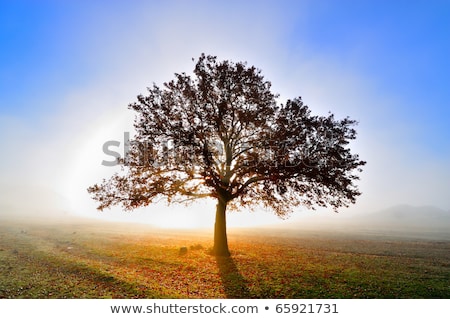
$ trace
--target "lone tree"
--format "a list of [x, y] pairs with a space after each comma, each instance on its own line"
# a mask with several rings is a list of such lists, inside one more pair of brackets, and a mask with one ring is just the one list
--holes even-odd
[[88, 188], [94, 199], [100, 203], [98, 209], [102, 210], [120, 204], [126, 211], [148, 205], [161, 198], [165, 198], [169, 202], [186, 202], [208, 197], [217, 199], [213, 254], [220, 256], [229, 256], [226, 229], [226, 210], [259, 205], [271, 209], [280, 217], [286, 216], [296, 206], [302, 205], [313, 209], [317, 206], [337, 208], [346, 207], [361, 194], [353, 182], [359, 179], [355, 172], [360, 172], [364, 162], [348, 148], [349, 141], [356, 138], [356, 131], [352, 128], [357, 122], [348, 118], [337, 120], [332, 113], [327, 116], [313, 116], [299, 97], [288, 101], [284, 104], [277, 104], [278, 95], [271, 92], [271, 83], [265, 80], [260, 70], [241, 62], [217, 61], [216, 57], [202, 54], [196, 63], [193, 76], [181, 73], [161, 88], [155, 85], [148, 89], [148, 95], [139, 95], [135, 103], [130, 104], [129, 108], [137, 112], [134, 125], [136, 134], [127, 154], [117, 162], [124, 168], [109, 179]]

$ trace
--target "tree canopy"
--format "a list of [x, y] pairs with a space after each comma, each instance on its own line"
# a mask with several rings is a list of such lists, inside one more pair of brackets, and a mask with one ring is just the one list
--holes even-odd
[[160, 87], [154, 84], [145, 95], [139, 95], [136, 101], [128, 106], [136, 112], [135, 124], [136, 134], [127, 155], [119, 161], [123, 169], [101, 183], [91, 186], [88, 190], [100, 204], [99, 210], [120, 204], [126, 211], [148, 205], [163, 197], [169, 202], [186, 202], [206, 197], [215, 198], [223, 216], [227, 207], [232, 208], [263, 206], [271, 210], [280, 217], [286, 216], [294, 207], [302, 205], [309, 208], [329, 206], [336, 210], [354, 203], [360, 193], [354, 182], [359, 179], [357, 174], [365, 163], [358, 155], [350, 153], [349, 142], [356, 138], [355, 121], [349, 118], [335, 119], [334, 115], [314, 116], [299, 96], [278, 104], [279, 96], [271, 92], [271, 83], [264, 78], [260, 70], [243, 62], [218, 61], [216, 57], [202, 54], [197, 61], [192, 76], [185, 73], [176, 74], [174, 79]]

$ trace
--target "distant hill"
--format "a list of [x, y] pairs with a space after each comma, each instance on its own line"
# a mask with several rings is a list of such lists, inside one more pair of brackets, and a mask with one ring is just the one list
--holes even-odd
[[68, 204], [65, 198], [53, 190], [44, 187], [12, 185], [10, 186], [0, 185], [0, 218], [25, 218], [23, 219], [32, 218], [42, 219], [49, 218], [66, 218], [68, 213]]
[[323, 231], [334, 234], [380, 237], [401, 238], [433, 239], [440, 240], [450, 240], [450, 211], [443, 210], [433, 206], [422, 206], [398, 205], [389, 208], [374, 212], [361, 212], [355, 215], [351, 216], [344, 214], [335, 214], [330, 212], [329, 214], [314, 215], [314, 213], [300, 221], [292, 222], [277, 226], [274, 229], [288, 233], [299, 234], [307, 232], [321, 232]]
[[446, 211], [433, 206], [421, 206], [399, 205], [362, 216], [358, 216], [355, 221], [372, 227], [381, 227], [389, 229], [404, 229], [417, 230], [421, 229], [430, 230], [450, 230], [450, 211]]

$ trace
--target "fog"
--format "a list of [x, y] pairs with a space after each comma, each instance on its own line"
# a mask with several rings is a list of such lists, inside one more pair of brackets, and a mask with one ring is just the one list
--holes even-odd
[[[46, 34], [33, 34], [43, 45], [28, 59], [17, 60], [22, 78], [32, 90], [22, 90], [20, 99], [12, 92], [2, 92], [0, 122], [2, 156], [0, 160], [0, 214], [26, 218], [32, 216], [44, 219], [71, 216], [107, 220], [148, 223], [163, 227], [213, 227], [215, 202], [204, 201], [189, 207], [159, 204], [126, 214], [118, 208], [99, 213], [85, 188], [113, 174], [118, 168], [101, 166], [101, 161], [107, 159], [101, 148], [106, 141], [115, 140], [123, 144], [123, 132], [133, 132], [133, 113], [126, 107], [153, 82], [159, 85], [172, 79], [175, 72], [191, 72], [194, 65], [191, 59], [203, 52], [216, 55], [221, 59], [242, 60], [261, 69], [266, 78], [272, 82], [274, 91], [280, 93], [280, 100], [301, 96], [315, 114], [335, 113], [338, 118], [348, 116], [359, 121], [357, 139], [350, 147], [368, 162], [358, 184], [363, 194], [352, 207], [341, 209], [338, 215], [329, 210], [309, 211], [299, 207], [286, 222], [265, 211], [229, 213], [229, 227], [245, 227], [271, 225], [325, 224], [324, 218], [330, 223], [372, 218], [375, 213], [402, 204], [419, 207], [430, 206], [447, 216], [450, 205], [449, 133], [438, 114], [445, 112], [442, 105], [428, 104], [428, 111], [419, 111], [424, 98], [413, 84], [405, 93], [404, 87], [383, 83], [392, 76], [388, 71], [393, 62], [378, 60], [367, 38], [348, 31], [349, 45], [328, 51], [327, 44], [319, 45], [307, 35], [307, 30], [315, 27], [311, 18], [321, 12], [311, 2], [305, 1], [292, 8], [292, 3], [241, 4], [236, 11], [236, 3], [222, 4], [172, 2], [168, 3], [101, 6], [97, 3], [76, 5], [72, 8], [57, 6], [66, 20], [46, 19], [45, 12], [36, 13]], [[413, 219], [407, 214], [398, 217], [398, 222], [412, 228], [426, 221], [431, 210], [417, 209], [421, 219]], [[393, 49], [379, 39], [389, 31], [374, 24], [372, 30], [360, 29], [383, 46], [379, 50], [388, 52]], [[26, 65], [42, 63], [49, 71]], [[410, 55], [410, 60], [424, 64], [418, 56]], [[39, 60], [48, 55], [57, 62]], [[444, 217], [437, 225], [448, 224], [448, 218]], [[399, 28], [398, 32], [409, 35], [408, 30]], [[376, 64], [371, 70], [366, 60]], [[385, 77], [379, 73], [382, 68], [386, 69]], [[403, 52], [390, 52], [401, 56]], [[332, 30], [331, 24], [323, 27]], [[392, 219], [383, 217], [389, 224]], [[359, 29], [356, 21], [353, 29]], [[394, 15], [387, 18], [395, 21]]]

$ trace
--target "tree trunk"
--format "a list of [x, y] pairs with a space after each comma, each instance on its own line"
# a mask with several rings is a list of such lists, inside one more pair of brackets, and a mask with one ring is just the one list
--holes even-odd
[[229, 257], [230, 253], [228, 247], [226, 228], [226, 210], [227, 202], [219, 198], [216, 208], [216, 214], [214, 234], [214, 246], [213, 251], [214, 255], [219, 256], [224, 256]]

